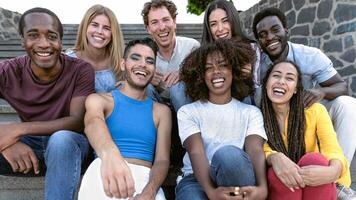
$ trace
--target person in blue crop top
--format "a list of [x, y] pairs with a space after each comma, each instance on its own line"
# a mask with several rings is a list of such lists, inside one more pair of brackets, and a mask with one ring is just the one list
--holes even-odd
[[126, 47], [121, 67], [125, 80], [121, 86], [109, 93], [94, 94], [89, 96], [86, 102], [85, 132], [98, 157], [93, 161], [84, 175], [79, 193], [79, 199], [119, 199], [140, 199], [151, 200], [165, 199], [163, 192], [160, 188], [168, 172], [171, 135], [171, 115], [170, 110], [167, 106], [152, 101], [152, 99], [146, 96], [146, 89], [153, 77], [155, 69], [155, 62], [157, 46], [153, 40], [147, 38], [129, 42]]

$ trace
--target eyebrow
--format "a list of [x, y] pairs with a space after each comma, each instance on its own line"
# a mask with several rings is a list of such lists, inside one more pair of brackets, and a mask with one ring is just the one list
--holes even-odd
[[[279, 70], [274, 70], [270, 73], [277, 73], [281, 74], [283, 72]], [[286, 72], [288, 73], [285, 75], [291, 75], [296, 76], [298, 75], [290, 72]]]
[[135, 56], [142, 57], [142, 55], [138, 53], [133, 53], [129, 56]]
[[288, 72], [287, 75], [289, 75], [298, 76], [296, 74]]
[[[137, 53], [133, 53], [129, 56], [134, 56], [143, 57], [141, 54]], [[150, 56], [147, 56], [146, 59], [150, 59], [155, 60], [155, 58]]]
[[155, 58], [148, 56], [147, 59], [150, 59], [155, 61]]
[[[218, 60], [217, 64], [220, 64], [225, 63], [228, 61], [225, 59], [221, 59], [223, 60]], [[213, 65], [213, 63], [211, 62], [206, 62], [206, 65]]]
[[272, 28], [278, 28], [282, 27], [278, 24], [276, 24], [271, 27]]
[[[34, 32], [38, 32], [40, 31], [36, 28], [32, 28], [34, 29], [30, 29], [25, 32], [27, 33]], [[49, 30], [46, 30], [50, 33], [57, 34], [58, 36], [59, 33], [55, 31], [47, 29]]]

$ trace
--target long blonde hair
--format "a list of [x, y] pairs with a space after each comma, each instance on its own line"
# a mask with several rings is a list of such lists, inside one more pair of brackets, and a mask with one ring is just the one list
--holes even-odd
[[122, 79], [122, 73], [120, 69], [120, 65], [123, 52], [124, 44], [123, 35], [120, 26], [116, 17], [112, 10], [104, 6], [97, 4], [89, 8], [85, 14], [79, 26], [77, 36], [76, 42], [74, 50], [77, 51], [88, 51], [88, 41], [86, 37], [86, 33], [89, 25], [92, 20], [97, 16], [103, 14], [108, 17], [111, 26], [112, 38], [110, 42], [106, 47], [106, 51], [108, 52], [113, 70], [118, 81]]

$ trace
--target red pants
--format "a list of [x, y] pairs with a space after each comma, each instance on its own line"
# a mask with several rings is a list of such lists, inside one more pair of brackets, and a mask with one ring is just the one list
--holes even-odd
[[[326, 184], [314, 187], [310, 186], [307, 186], [303, 188], [297, 189], [293, 192], [287, 187], [283, 184], [275, 174], [271, 166], [268, 170], [268, 176], [267, 174], [268, 182], [269, 200], [337, 200], [336, 193], [336, 188], [335, 183]], [[298, 163], [299, 166], [315, 165], [328, 166], [329, 164], [328, 160], [326, 160], [324, 156], [318, 153], [308, 153], [301, 158]]]

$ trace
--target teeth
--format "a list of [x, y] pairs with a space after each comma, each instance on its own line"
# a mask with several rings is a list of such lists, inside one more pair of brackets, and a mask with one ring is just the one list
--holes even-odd
[[223, 86], [224, 84], [224, 79], [222, 78], [216, 78], [218, 79], [213, 79], [212, 82], [214, 87], [218, 88]]
[[224, 38], [228, 36], [228, 33], [226, 33], [222, 35], [218, 35], [218, 38]]
[[273, 43], [268, 45], [267, 47], [270, 48], [276, 45], [278, 45], [279, 42], [275, 42]]
[[50, 53], [46, 52], [36, 52], [36, 54], [42, 57], [50, 56]]
[[158, 34], [159, 37], [164, 37], [168, 36], [169, 33], [168, 32], [166, 33]]
[[279, 95], [284, 95], [286, 91], [284, 89], [280, 88], [274, 88], [273, 91], [274, 94]]
[[97, 36], [93, 36], [93, 38], [97, 40], [101, 40], [101, 41], [105, 39], [102, 38]]
[[141, 75], [145, 76], [148, 74], [146, 72], [142, 71], [134, 71], [134, 74], [137, 75]]
[[223, 78], [220, 78], [212, 80], [212, 83], [217, 83], [224, 82], [224, 79]]

